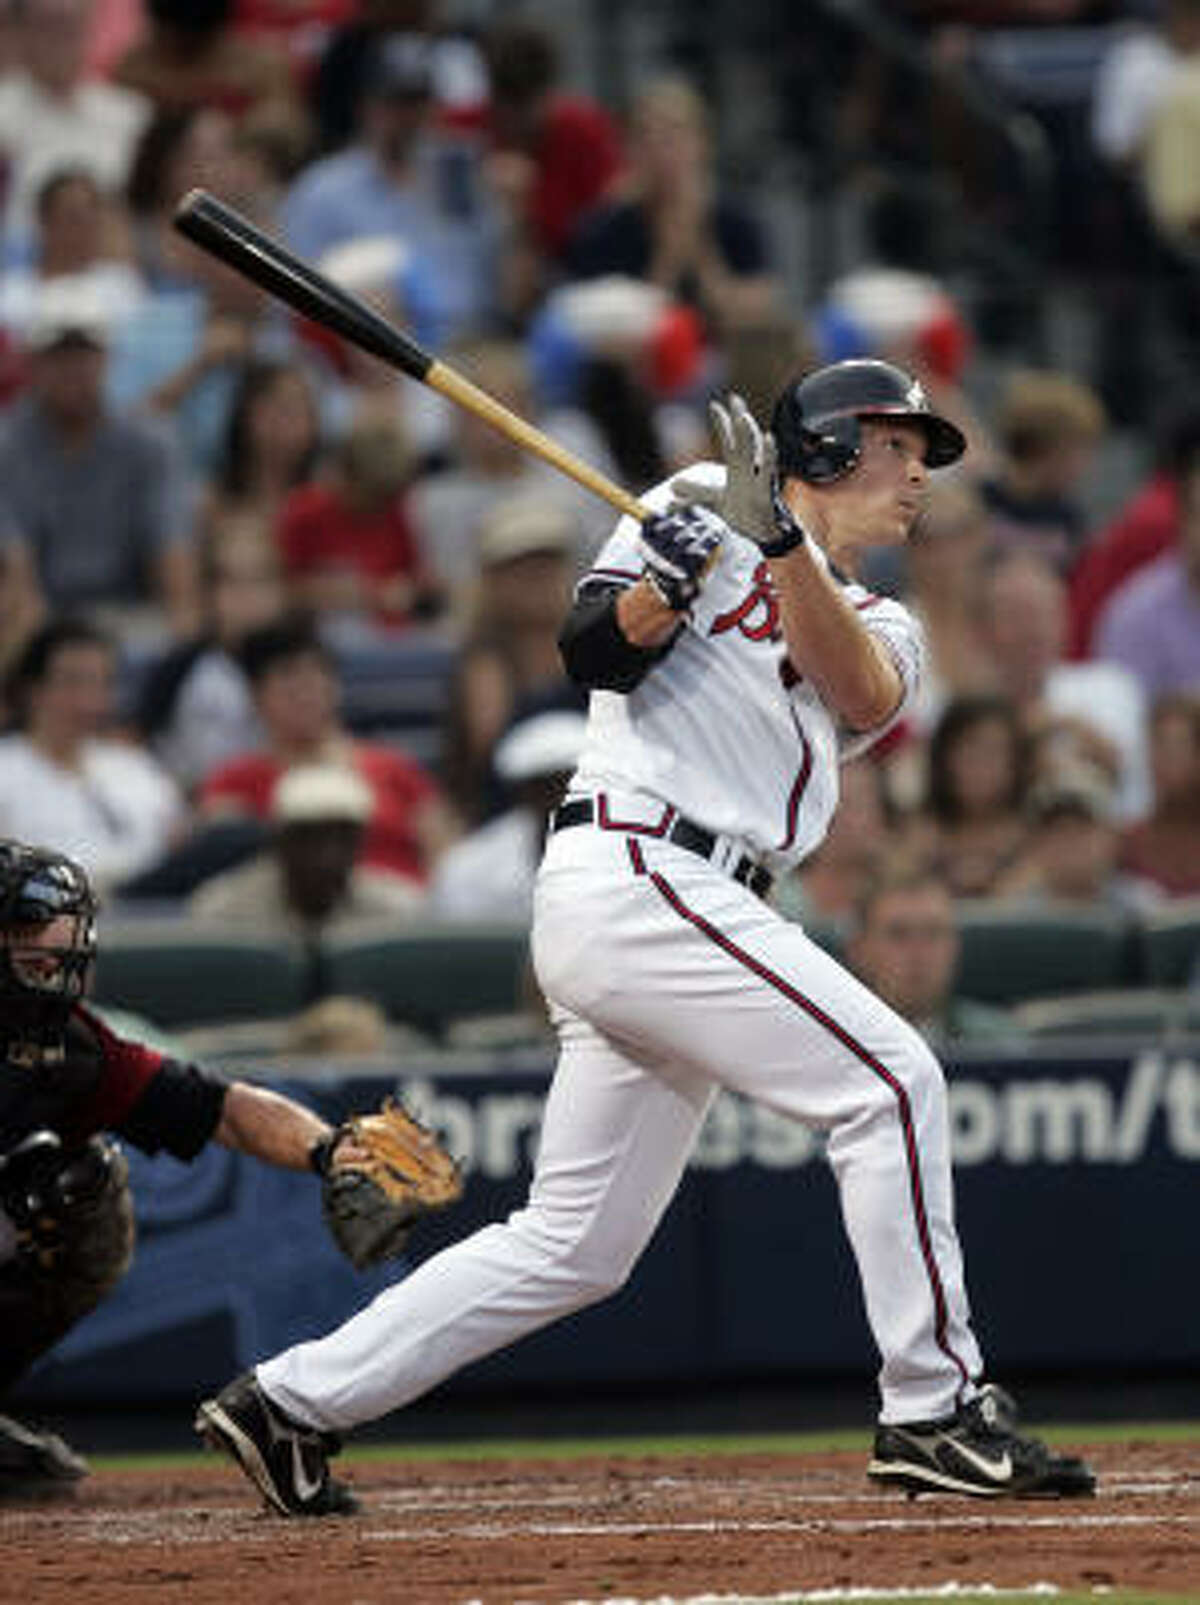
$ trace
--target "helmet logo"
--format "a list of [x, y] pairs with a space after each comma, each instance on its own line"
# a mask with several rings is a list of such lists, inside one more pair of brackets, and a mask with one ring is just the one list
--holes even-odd
[[928, 403], [923, 387], [919, 381], [914, 380], [906, 394], [906, 404], [912, 411], [928, 411]]

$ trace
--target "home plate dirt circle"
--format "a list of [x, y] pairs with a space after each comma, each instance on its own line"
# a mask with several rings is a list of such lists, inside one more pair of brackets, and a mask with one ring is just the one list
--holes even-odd
[[1097, 1498], [1081, 1501], [988, 1501], [878, 1494], [865, 1481], [861, 1454], [669, 1456], [526, 1460], [348, 1460], [346, 1474], [365, 1505], [355, 1518], [289, 1522], [263, 1512], [248, 1484], [224, 1461], [176, 1472], [99, 1472], [66, 1504], [0, 1508], [8, 1599], [27, 1605], [114, 1605], [178, 1599], [192, 1605], [301, 1602], [305, 1605], [564, 1605], [682, 1600], [724, 1595], [762, 1598], [824, 1590], [962, 1587], [1094, 1589], [1139, 1588], [1195, 1597], [1200, 1575], [1200, 1445], [1145, 1441], [1085, 1450], [1102, 1477]]

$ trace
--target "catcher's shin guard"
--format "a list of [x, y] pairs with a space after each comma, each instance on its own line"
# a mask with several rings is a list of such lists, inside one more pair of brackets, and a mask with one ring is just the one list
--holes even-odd
[[229, 1383], [215, 1398], [200, 1403], [194, 1426], [208, 1444], [233, 1458], [271, 1506], [282, 1515], [303, 1517], [352, 1514], [360, 1506], [348, 1488], [330, 1476], [327, 1459], [341, 1448], [337, 1437], [291, 1421], [269, 1400], [250, 1372]]

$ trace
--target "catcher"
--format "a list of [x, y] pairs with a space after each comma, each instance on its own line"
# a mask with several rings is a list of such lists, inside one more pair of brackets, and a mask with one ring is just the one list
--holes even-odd
[[[272, 1091], [172, 1059], [113, 1032], [83, 1000], [96, 948], [96, 898], [81, 867], [58, 853], [0, 839], [0, 1225], [0, 1395], [112, 1291], [131, 1262], [135, 1231], [127, 1164], [111, 1132], [151, 1154], [163, 1150], [188, 1162], [212, 1140], [286, 1169], [313, 1169], [322, 1177], [324, 1216], [339, 1246], [360, 1267], [397, 1253], [419, 1215], [453, 1201], [462, 1188], [457, 1168], [430, 1135], [394, 1104], [333, 1129], [313, 1111]], [[86, 1474], [86, 1463], [61, 1440], [0, 1415], [0, 1498], [54, 1497]], [[327, 1477], [321, 1499], [328, 1510], [349, 1508], [348, 1492]]]

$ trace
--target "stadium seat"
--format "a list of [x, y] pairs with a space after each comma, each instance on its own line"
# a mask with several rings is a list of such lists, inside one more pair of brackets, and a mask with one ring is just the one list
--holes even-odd
[[121, 926], [105, 925], [101, 933], [93, 990], [96, 1001], [140, 1014], [162, 1027], [183, 1028], [229, 1020], [287, 1015], [303, 1007], [308, 998], [309, 962], [302, 950], [277, 937], [201, 932], [183, 921], [132, 920]]
[[524, 1000], [528, 971], [528, 928], [524, 925], [437, 925], [407, 926], [402, 932], [365, 936], [348, 936], [330, 939], [323, 947], [322, 991], [364, 997], [376, 1001], [393, 1018], [440, 1037], [452, 1021], [486, 1014], [505, 1014], [518, 1010]]
[[1033, 998], [1122, 987], [1129, 978], [1130, 932], [1124, 916], [1104, 910], [1091, 912], [1033, 910], [985, 900], [963, 902], [958, 913], [962, 950], [955, 990], [964, 997], [991, 1003], [1010, 1004]]
[[1139, 945], [1144, 976], [1149, 985], [1163, 987], [1181, 987], [1200, 982], [1200, 899], [1189, 898], [1166, 904], [1143, 915], [1140, 921]]
[[1105, 1041], [1115, 1039], [1153, 1042], [1174, 1037], [1195, 1029], [1188, 1023], [1188, 993], [1177, 989], [1129, 987], [1032, 1000], [1016, 1006], [1014, 1013], [1021, 1026], [1038, 1040], [1072, 1038]]

